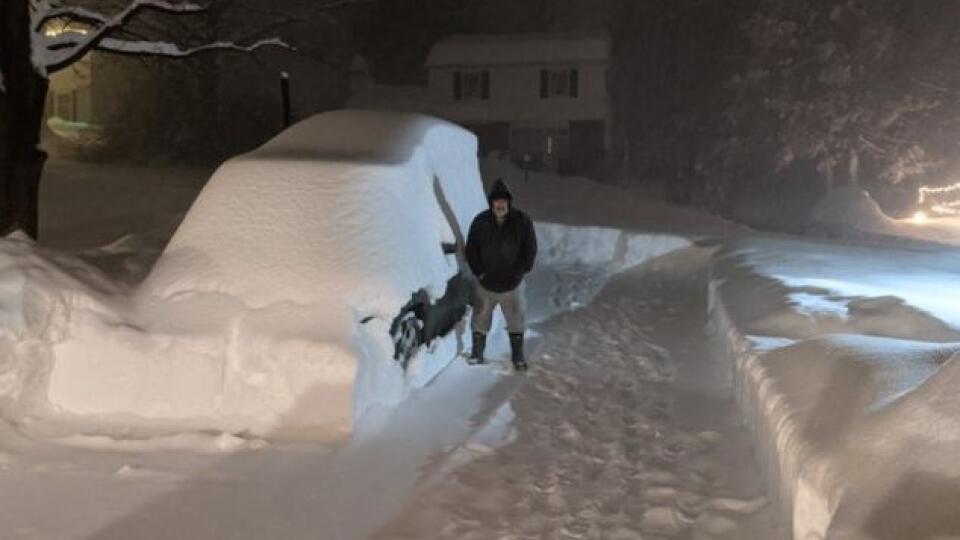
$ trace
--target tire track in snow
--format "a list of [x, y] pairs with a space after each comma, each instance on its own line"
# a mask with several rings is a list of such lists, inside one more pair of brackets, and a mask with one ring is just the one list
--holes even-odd
[[412, 508], [373, 537], [378, 540], [395, 539], [641, 539], [708, 538], [727, 539], [770, 538], [768, 514], [755, 496], [761, 488], [742, 432], [738, 428], [731, 398], [718, 389], [723, 371], [710, 368], [706, 335], [705, 272], [709, 251], [693, 248], [617, 275], [587, 307], [556, 316], [537, 328], [545, 337], [541, 356], [532, 360], [531, 372], [511, 401], [517, 438], [510, 445], [479, 456], [439, 482], [425, 487]]

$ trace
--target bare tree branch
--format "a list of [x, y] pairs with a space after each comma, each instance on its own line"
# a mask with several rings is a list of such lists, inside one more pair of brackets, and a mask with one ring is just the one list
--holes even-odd
[[[177, 57], [191, 56], [204, 51], [220, 50], [250, 51], [267, 46], [277, 46], [293, 51], [293, 47], [278, 38], [262, 39], [249, 46], [243, 46], [233, 42], [219, 41], [194, 47], [187, 47], [164, 41], [153, 42], [144, 40], [120, 38], [116, 35], [124, 33], [126, 25], [142, 10], [152, 10], [176, 14], [199, 13], [207, 11], [208, 7], [188, 1], [178, 2], [163, 0], [132, 0], [125, 8], [113, 15], [106, 15], [81, 7], [50, 6], [46, 1], [41, 4], [45, 7], [34, 14], [33, 21], [34, 31], [39, 34], [44, 47], [42, 61], [49, 73], [61, 70], [77, 61], [92, 50], [101, 50], [120, 54]], [[57, 36], [42, 36], [44, 26], [50, 21], [58, 19], [85, 23], [93, 28], [86, 33], [67, 32]], [[320, 11], [331, 11], [354, 5], [368, 3], [372, 0], [334, 0], [315, 7]], [[285, 17], [274, 23], [277, 28], [300, 21], [293, 17]]]
[[[64, 50], [61, 54], [48, 60], [47, 67], [49, 71], [56, 71], [76, 61], [94, 48], [112, 32], [121, 28], [126, 24], [138, 13], [143, 10], [148, 9], [171, 13], [199, 13], [205, 9], [202, 5], [190, 3], [174, 3], [163, 0], [133, 0], [125, 9], [111, 17], [104, 17], [105, 21], [97, 26], [93, 31], [77, 39], [76, 46], [68, 51]], [[49, 20], [50, 12], [37, 16], [41, 20]], [[35, 26], [41, 27], [43, 25], [35, 22]], [[63, 46], [57, 48], [62, 50]]]
[[202, 52], [214, 50], [226, 50], [244, 52], [251, 52], [263, 47], [274, 46], [292, 50], [291, 46], [277, 38], [265, 39], [247, 46], [243, 46], [230, 42], [217, 42], [190, 48], [183, 48], [176, 44], [166, 42], [124, 40], [109, 38], [105, 38], [97, 46], [97, 50], [126, 55], [175, 57], [179, 58], [192, 56]]
[[45, 25], [49, 22], [55, 20], [62, 19], [70, 21], [82, 22], [97, 26], [108, 23], [108, 18], [102, 14], [82, 7], [60, 7], [48, 11], [44, 14], [38, 17], [34, 22], [33, 32], [42, 32]]

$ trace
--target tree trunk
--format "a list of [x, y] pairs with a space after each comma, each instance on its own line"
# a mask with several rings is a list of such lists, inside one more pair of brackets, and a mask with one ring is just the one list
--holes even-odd
[[835, 187], [834, 171], [834, 167], [831, 162], [827, 162], [824, 166], [825, 167], [824, 176], [824, 182], [825, 192], [829, 194], [832, 193]]
[[0, 4], [0, 72], [2, 72], [4, 89], [0, 91], [0, 232], [4, 235], [19, 229], [36, 239], [38, 231], [38, 200], [40, 179], [47, 156], [40, 147], [40, 131], [48, 86], [48, 80], [36, 70], [31, 61], [31, 33], [28, 0], [3, 0]]
[[850, 186], [855, 187], [859, 187], [860, 156], [857, 150], [851, 148], [849, 158], [849, 170], [848, 181]]

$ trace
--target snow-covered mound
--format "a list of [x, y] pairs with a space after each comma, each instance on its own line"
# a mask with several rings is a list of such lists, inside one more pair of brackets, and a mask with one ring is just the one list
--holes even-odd
[[825, 234], [833, 237], [851, 239], [860, 242], [885, 245], [908, 245], [920, 243], [932, 243], [952, 245], [960, 245], [960, 221], [953, 217], [933, 216], [925, 216], [921, 219], [893, 219], [886, 215], [867, 191], [856, 187], [844, 186], [836, 189], [826, 195], [813, 209], [807, 231], [820, 235]]
[[483, 178], [489, 182], [501, 177], [506, 178], [520, 206], [538, 220], [581, 226], [598, 226], [629, 231], [645, 232], [658, 231], [673, 233], [681, 230], [687, 235], [706, 234], [713, 236], [726, 232], [743, 231], [742, 227], [720, 218], [689, 208], [673, 206], [641, 190], [599, 182], [586, 177], [560, 176], [551, 171], [525, 171], [506, 159], [490, 157], [480, 161]]
[[444, 255], [440, 243], [460, 240], [474, 215], [486, 206], [477, 164], [475, 136], [451, 123], [419, 115], [339, 110], [314, 117], [287, 130], [257, 150], [224, 163], [210, 179], [145, 282], [129, 297], [121, 295], [109, 309], [79, 309], [90, 302], [83, 293], [62, 301], [59, 311], [41, 309], [48, 333], [29, 354], [49, 362], [44, 378], [50, 413], [108, 425], [140, 423], [263, 432], [310, 431], [320, 436], [339, 436], [350, 431], [355, 420], [376, 406], [393, 406], [444, 368], [462, 344], [453, 333], [420, 351], [405, 371], [395, 360], [388, 327], [414, 292], [424, 288], [435, 299], [444, 293], [447, 280], [459, 270], [456, 258]]
[[867, 191], [855, 186], [840, 186], [829, 192], [814, 208], [811, 215], [811, 229], [822, 230], [835, 235], [845, 236], [859, 231], [883, 234], [893, 234], [895, 230], [894, 221], [884, 214], [878, 204]]
[[953, 457], [960, 448], [960, 412], [956, 400], [957, 354], [960, 349], [957, 303], [943, 294], [959, 278], [955, 255], [936, 251], [885, 251], [819, 244], [815, 250], [808, 242], [750, 239], [731, 246], [714, 260], [710, 296], [713, 323], [733, 362], [733, 378], [738, 402], [753, 432], [771, 492], [779, 502], [786, 539], [841, 539], [927, 538], [933, 532], [955, 538], [960, 526], [936, 494], [953, 500], [960, 491], [960, 468]]
[[[960, 480], [960, 471], [952, 458], [960, 448], [960, 417], [955, 390], [957, 366], [954, 360], [943, 363], [960, 349], [960, 344], [934, 344], [850, 335], [837, 335], [803, 342], [749, 357], [739, 364], [742, 401], [753, 429], [759, 434], [760, 455], [766, 457], [773, 488], [779, 490], [785, 513], [785, 523], [792, 522], [793, 538], [838, 538], [832, 531], [846, 529], [851, 531], [845, 538], [881, 538], [864, 529], [865, 520], [876, 519], [899, 482], [914, 475], [929, 475], [948, 483]], [[944, 524], [926, 523], [935, 528]]]

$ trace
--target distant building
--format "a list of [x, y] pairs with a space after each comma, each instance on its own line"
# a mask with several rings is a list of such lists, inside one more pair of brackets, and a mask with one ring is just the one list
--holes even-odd
[[[45, 116], [50, 126], [58, 131], [63, 130], [69, 131], [88, 127], [95, 123], [95, 102], [93, 86], [94, 53], [89, 53], [71, 66], [50, 76], [50, 86], [48, 90]], [[54, 37], [64, 34], [85, 34], [91, 30], [83, 23], [68, 23], [62, 20], [55, 19], [48, 22], [44, 27], [47, 36]]]
[[92, 62], [89, 55], [67, 68], [51, 76], [47, 99], [47, 117], [56, 118], [65, 122], [89, 124], [93, 121]]
[[610, 56], [609, 38], [599, 34], [528, 34], [524, 35], [465, 35], [449, 37], [434, 45], [426, 61], [429, 82], [427, 88], [373, 86], [358, 71], [354, 75], [355, 85], [350, 105], [360, 107], [404, 109], [432, 114], [460, 123], [478, 134], [481, 155], [499, 152], [522, 164], [527, 159], [531, 167], [543, 167], [571, 174], [588, 174], [596, 171], [610, 147], [610, 105], [607, 90], [607, 72]]
[[583, 173], [595, 170], [605, 156], [610, 140], [609, 102], [606, 81], [610, 55], [609, 38], [594, 34], [540, 34], [536, 35], [493, 35], [455, 36], [439, 42], [430, 52], [426, 64], [429, 76], [429, 99], [440, 115], [465, 125], [479, 136], [482, 155], [491, 151], [507, 152], [514, 160], [523, 161], [527, 155], [532, 164], [571, 173]]
[[[321, 21], [307, 18], [309, 6], [295, 0], [275, 0], [273, 12], [277, 19], [303, 15], [296, 24], [283, 25], [282, 38], [299, 46], [297, 52], [271, 46], [252, 52], [213, 51], [181, 59], [160, 56], [116, 54], [94, 50], [70, 66], [51, 75], [45, 112], [47, 149], [71, 154], [78, 149], [80, 157], [138, 159], [219, 160], [257, 147], [283, 129], [283, 107], [279, 82], [282, 71], [290, 74], [292, 114], [295, 120], [342, 106], [346, 99], [346, 72], [340, 67], [353, 51], [352, 36], [330, 31], [343, 23], [332, 17]], [[216, 34], [235, 32], [233, 15], [219, 19], [183, 17], [183, 31], [204, 36], [195, 39], [217, 41]], [[55, 19], [47, 22], [43, 31], [52, 37], [73, 33], [83, 35], [93, 30], [82, 23]], [[160, 28], [169, 23], [170, 14], [147, 11], [137, 21]], [[103, 1], [81, 0], [95, 8]], [[197, 41], [184, 38], [184, 45], [199, 45]], [[170, 37], [180, 42], [178, 31]]]

